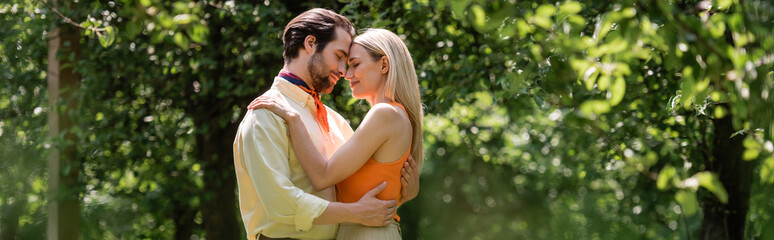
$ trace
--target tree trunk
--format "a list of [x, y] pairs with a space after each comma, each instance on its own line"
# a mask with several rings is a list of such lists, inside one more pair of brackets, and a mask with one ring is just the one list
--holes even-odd
[[[74, 93], [80, 79], [73, 66], [77, 64], [80, 46], [79, 42], [80, 34], [79, 29], [68, 24], [58, 26], [54, 25], [49, 37], [48, 68], [47, 73], [49, 89], [49, 103], [50, 109], [48, 117], [49, 135], [56, 140], [63, 132], [65, 137], [55, 144], [48, 159], [49, 174], [48, 209], [48, 239], [78, 239], [80, 226], [80, 204], [78, 182], [80, 163], [77, 157], [76, 145], [78, 138], [71, 130], [74, 125], [69, 113], [77, 109], [77, 102]], [[53, 1], [55, 8], [57, 1]], [[71, 54], [74, 58], [70, 59]]]
[[[197, 126], [208, 125], [208, 131], [197, 133], [196, 141], [198, 146], [197, 155], [203, 164], [203, 173], [204, 191], [201, 208], [205, 233], [207, 239], [237, 239], [241, 238], [240, 226], [237, 220], [237, 203], [235, 191], [236, 187], [236, 179], [232, 155], [233, 148], [232, 143], [237, 130], [234, 123], [220, 129], [217, 118], [212, 119], [206, 116], [201, 116], [205, 119], [195, 120]], [[230, 116], [230, 113], [217, 111], [223, 116]]]
[[196, 209], [195, 209], [185, 202], [176, 201], [173, 205], [174, 210], [173, 211], [174, 215], [173, 218], [175, 229], [174, 239], [179, 240], [190, 240], [194, 230], [195, 223], [194, 219], [196, 214]]
[[[224, 65], [231, 56], [225, 56], [222, 51], [216, 51], [219, 53], [213, 59], [219, 64], [214, 69], [204, 72], [214, 84], [215, 89], [203, 89], [197, 98], [197, 102], [193, 108], [194, 112], [188, 113], [193, 117], [196, 128], [196, 158], [202, 163], [204, 188], [201, 197], [200, 209], [202, 214], [205, 235], [206, 239], [242, 239], [241, 225], [238, 221], [236, 191], [236, 177], [233, 162], [233, 143], [239, 123], [219, 124], [225, 119], [230, 119], [233, 113], [230, 104], [226, 104], [223, 99], [218, 98], [218, 87], [222, 81], [233, 81], [222, 74], [234, 71], [233, 66]], [[217, 47], [227, 45], [230, 40], [225, 38], [219, 29], [230, 26], [226, 21], [210, 24], [209, 46]]]
[[708, 194], [703, 200], [704, 219], [701, 228], [700, 239], [712, 240], [721, 239], [731, 240], [744, 238], [746, 215], [749, 205], [750, 190], [753, 178], [754, 161], [746, 161], [742, 159], [744, 134], [731, 137], [735, 130], [732, 124], [731, 115], [724, 118], [713, 120], [714, 129], [713, 156], [708, 165], [708, 170], [717, 173], [729, 196], [727, 204], [722, 204], [713, 194]]

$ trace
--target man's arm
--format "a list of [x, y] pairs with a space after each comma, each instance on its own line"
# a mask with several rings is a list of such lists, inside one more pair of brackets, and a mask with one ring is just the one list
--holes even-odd
[[321, 216], [314, 220], [314, 224], [334, 224], [344, 222], [353, 222], [362, 224], [368, 226], [384, 226], [390, 223], [397, 207], [397, 200], [390, 200], [386, 201], [377, 199], [375, 196], [386, 188], [386, 182], [384, 182], [368, 192], [356, 203], [351, 203], [331, 202]]
[[359, 202], [347, 204], [331, 202], [305, 192], [296, 186], [289, 180], [290, 170], [288, 159], [289, 142], [286, 125], [280, 118], [267, 110], [256, 110], [251, 114], [255, 115], [246, 129], [237, 134], [243, 134], [245, 163], [249, 176], [259, 195], [261, 203], [264, 207], [268, 216], [275, 221], [295, 225], [297, 231], [305, 231], [310, 229], [313, 224], [332, 224], [344, 222], [354, 222], [372, 226], [381, 226], [384, 218], [378, 213], [395, 211], [396, 200], [384, 201], [375, 198], [376, 193], [381, 192], [384, 187], [374, 189], [375, 193], [367, 194]]
[[307, 193], [293, 184], [289, 179], [290, 171], [288, 160], [288, 153], [289, 141], [285, 124], [279, 117], [266, 110], [256, 110], [248, 113], [253, 115], [244, 122], [245, 126], [236, 134], [241, 134], [243, 143], [244, 165], [268, 217], [274, 221], [282, 223], [294, 225], [297, 231], [308, 231], [312, 226], [313, 220], [321, 214], [327, 208], [329, 201]]

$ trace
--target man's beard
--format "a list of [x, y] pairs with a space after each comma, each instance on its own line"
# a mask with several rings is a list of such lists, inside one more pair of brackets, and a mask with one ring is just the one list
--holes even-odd
[[319, 93], [323, 93], [327, 94], [331, 92], [333, 85], [333, 83], [328, 76], [332, 73], [326, 69], [324, 59], [322, 59], [322, 54], [314, 53], [308, 62], [308, 67], [310, 75], [312, 82], [312, 87]]

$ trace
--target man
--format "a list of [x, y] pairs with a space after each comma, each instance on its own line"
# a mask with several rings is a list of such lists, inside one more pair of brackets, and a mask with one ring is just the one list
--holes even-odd
[[[374, 196], [385, 188], [384, 184], [376, 187], [356, 203], [345, 204], [336, 201], [333, 187], [316, 193], [293, 152], [285, 122], [278, 116], [265, 109], [247, 111], [240, 125], [234, 144], [234, 160], [238, 181], [240, 208], [247, 235], [251, 239], [291, 238], [306, 239], [332, 239], [336, 237], [338, 222], [353, 222], [371, 226], [383, 226], [390, 222], [398, 200], [380, 200]], [[267, 93], [282, 96], [282, 101], [298, 111], [314, 143], [313, 147], [329, 158], [352, 134], [353, 130], [339, 114], [323, 105], [318, 98], [320, 93], [328, 94], [346, 71], [346, 60], [355, 31], [350, 21], [337, 13], [323, 9], [312, 9], [297, 16], [286, 26], [283, 36], [285, 65]], [[417, 195], [418, 185], [416, 168], [408, 168], [403, 184], [404, 202]]]

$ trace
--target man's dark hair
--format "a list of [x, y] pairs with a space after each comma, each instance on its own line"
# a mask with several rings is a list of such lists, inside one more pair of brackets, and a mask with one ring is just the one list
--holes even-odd
[[285, 27], [283, 35], [284, 50], [283, 55], [285, 63], [289, 63], [292, 59], [298, 57], [299, 48], [303, 47], [306, 36], [311, 35], [315, 36], [318, 44], [316, 52], [320, 52], [324, 49], [328, 42], [336, 40], [336, 28], [339, 27], [347, 31], [352, 38], [355, 33], [354, 27], [348, 19], [341, 15], [330, 10], [319, 8], [314, 8], [299, 15], [289, 22]]

